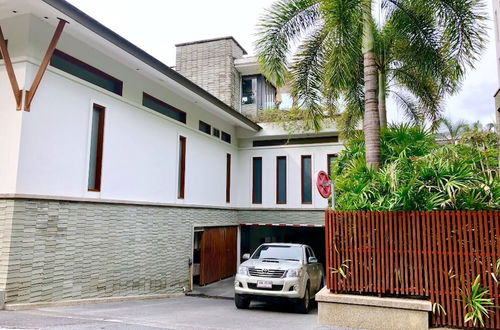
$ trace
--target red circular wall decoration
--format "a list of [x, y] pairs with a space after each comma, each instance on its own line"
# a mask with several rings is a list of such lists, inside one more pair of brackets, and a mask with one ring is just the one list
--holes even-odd
[[317, 186], [318, 191], [323, 198], [327, 198], [331, 196], [332, 191], [331, 182], [329, 177], [327, 173], [323, 171], [320, 171], [317, 176], [316, 186]]

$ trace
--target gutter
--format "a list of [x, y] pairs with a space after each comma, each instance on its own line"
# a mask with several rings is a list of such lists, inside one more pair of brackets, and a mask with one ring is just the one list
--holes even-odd
[[259, 131], [263, 128], [205, 90], [160, 61], [122, 37], [74, 6], [63, 0], [41, 0], [51, 6], [78, 23], [143, 62], [189, 90], [195, 93], [206, 100], [242, 122], [256, 131]]

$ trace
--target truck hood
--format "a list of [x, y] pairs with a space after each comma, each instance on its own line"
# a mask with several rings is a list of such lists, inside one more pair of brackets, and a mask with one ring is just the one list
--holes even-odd
[[286, 270], [300, 268], [303, 264], [299, 261], [281, 260], [265, 261], [262, 259], [249, 259], [241, 264], [241, 266], [252, 267], [256, 268], [271, 269]]

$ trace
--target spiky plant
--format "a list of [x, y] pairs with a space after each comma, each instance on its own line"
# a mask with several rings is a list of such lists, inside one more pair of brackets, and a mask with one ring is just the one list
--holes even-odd
[[461, 297], [464, 304], [464, 308], [467, 312], [464, 318], [464, 323], [472, 322], [474, 328], [478, 322], [484, 327], [484, 317], [489, 318], [489, 314], [492, 313], [491, 309], [494, 304], [492, 298], [488, 297], [489, 291], [481, 286], [481, 277], [482, 276], [478, 275], [472, 285], [469, 291], [460, 290]]

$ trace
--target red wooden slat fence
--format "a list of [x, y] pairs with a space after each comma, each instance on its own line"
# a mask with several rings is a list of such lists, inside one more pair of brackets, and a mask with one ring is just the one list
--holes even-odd
[[[468, 291], [477, 275], [481, 275], [482, 286], [489, 290], [489, 297], [493, 298], [495, 306], [500, 306], [500, 294], [499, 285], [495, 280], [496, 264], [500, 256], [500, 211], [470, 211], [346, 212], [326, 211], [326, 252], [327, 286], [333, 293], [356, 293], [383, 296], [420, 297], [442, 306], [446, 313], [436, 313], [432, 315], [432, 325], [437, 326], [472, 327], [471, 321], [464, 325], [464, 304], [461, 300], [460, 290]], [[489, 318], [485, 318], [485, 328], [500, 329], [500, 309], [494, 309]], [[342, 268], [346, 276], [334, 271]], [[344, 262], [349, 267], [341, 267]]]

